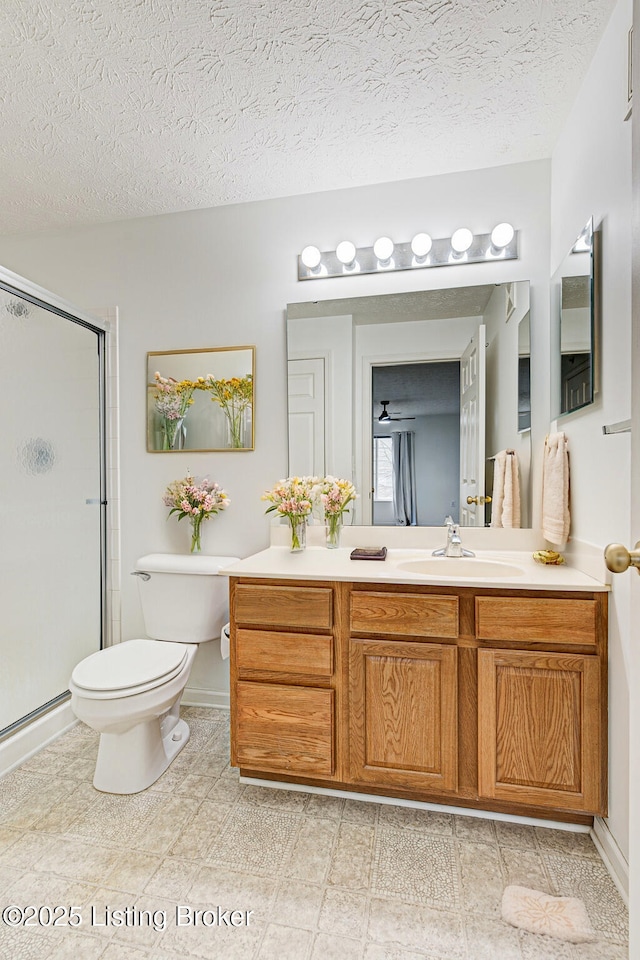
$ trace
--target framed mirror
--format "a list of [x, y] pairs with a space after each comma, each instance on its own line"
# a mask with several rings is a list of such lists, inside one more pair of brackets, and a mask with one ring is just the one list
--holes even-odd
[[518, 432], [530, 431], [531, 425], [531, 356], [530, 333], [530, 313], [528, 313], [521, 319], [518, 328]]
[[253, 407], [254, 403], [255, 346], [241, 346], [177, 351], [157, 351], [147, 353], [147, 451], [152, 452], [209, 451], [238, 451], [254, 449]]
[[552, 381], [554, 389], [552, 412], [556, 416], [564, 416], [591, 404], [596, 395], [597, 345], [597, 264], [596, 247], [598, 234], [594, 230], [592, 217], [586, 224], [552, 279], [552, 329], [554, 346], [552, 350]]
[[[530, 525], [530, 434], [518, 430], [518, 336], [520, 320], [529, 313], [529, 281], [506, 284], [489, 284], [407, 293], [289, 304], [287, 310], [289, 442], [289, 475], [332, 475], [352, 480], [360, 493], [353, 512], [355, 524], [440, 526], [448, 514], [464, 525], [488, 526], [491, 514], [486, 498], [492, 495], [492, 458], [505, 448], [517, 452], [521, 481], [521, 527]], [[403, 444], [398, 434], [412, 434], [413, 459], [408, 474], [415, 473], [415, 498], [407, 497], [405, 514], [398, 516], [398, 496], [394, 496], [394, 448]], [[482, 373], [473, 396], [468, 390], [470, 368]]]

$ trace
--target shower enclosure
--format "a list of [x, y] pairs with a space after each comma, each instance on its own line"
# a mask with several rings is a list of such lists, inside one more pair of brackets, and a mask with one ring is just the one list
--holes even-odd
[[68, 698], [68, 683], [73, 667], [84, 657], [101, 648], [104, 632], [105, 604], [105, 347], [105, 326], [5, 270], [0, 270], [0, 565], [0, 738]]

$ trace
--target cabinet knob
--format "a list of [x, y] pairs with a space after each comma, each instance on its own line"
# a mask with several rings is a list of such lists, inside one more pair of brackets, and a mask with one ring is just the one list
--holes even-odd
[[491, 496], [481, 497], [475, 497], [467, 496], [467, 504], [483, 504], [492, 502]]
[[606, 565], [609, 570], [614, 573], [621, 573], [627, 570], [630, 566], [634, 566], [640, 575], [640, 540], [635, 545], [635, 550], [629, 551], [624, 545], [617, 543], [609, 544], [604, 551], [604, 556]]

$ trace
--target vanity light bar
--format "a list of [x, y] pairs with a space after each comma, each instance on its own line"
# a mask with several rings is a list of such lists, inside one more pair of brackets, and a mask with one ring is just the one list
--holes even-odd
[[[357, 248], [350, 240], [342, 241], [335, 250], [322, 252], [315, 246], [307, 246], [298, 257], [298, 280], [307, 280], [376, 273], [512, 259], [518, 259], [518, 234], [510, 224], [500, 223], [490, 233], [475, 235], [465, 228], [457, 229], [451, 238], [432, 239], [426, 234], [418, 234], [411, 242], [396, 244], [388, 237], [380, 237], [372, 247]], [[428, 251], [419, 256], [424, 249]]]

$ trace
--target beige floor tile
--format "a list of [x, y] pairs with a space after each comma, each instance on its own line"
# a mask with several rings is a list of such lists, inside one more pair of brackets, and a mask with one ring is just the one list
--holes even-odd
[[368, 919], [368, 900], [365, 895], [329, 888], [325, 893], [318, 922], [318, 929], [330, 936], [341, 936], [351, 939], [360, 939], [364, 936]]
[[260, 947], [256, 955], [256, 960], [307, 960], [311, 949], [312, 935], [309, 931], [274, 924], [270, 924], [266, 930]]
[[362, 942], [344, 937], [325, 934], [319, 934], [314, 941], [311, 956], [311, 960], [362, 960], [363, 954], [363, 947]]
[[162, 858], [156, 855], [145, 854], [138, 851], [121, 851], [112, 870], [104, 879], [104, 886], [127, 892], [134, 895], [139, 894], [143, 891], [145, 886], [162, 862]]
[[288, 860], [283, 864], [282, 873], [284, 877], [297, 878], [313, 883], [324, 883], [331, 867], [333, 847], [337, 841], [339, 827], [338, 822], [327, 820], [316, 820], [303, 818]]
[[483, 818], [463, 816], [458, 816], [454, 818], [455, 824], [455, 834], [459, 839], [463, 839], [487, 843], [496, 842], [496, 831], [494, 821]]
[[5, 867], [25, 871], [32, 869], [37, 861], [49, 850], [53, 848], [56, 844], [52, 838], [33, 833], [25, 833], [0, 855], [0, 877]]
[[472, 913], [495, 919], [500, 918], [502, 897], [505, 884], [502, 876], [499, 850], [495, 845], [457, 841], [462, 903], [466, 911]]
[[342, 813], [342, 818], [344, 821], [363, 824], [375, 825], [378, 820], [379, 810], [381, 805], [373, 802], [356, 800], [348, 798], [344, 800], [344, 807]]
[[196, 862], [168, 857], [163, 860], [146, 884], [144, 891], [147, 897], [157, 895], [172, 900], [180, 901], [185, 898], [193, 882], [196, 873], [199, 868]]
[[187, 857], [196, 860], [201, 860], [205, 858], [212, 847], [216, 844], [218, 836], [230, 812], [230, 805], [226, 804], [203, 801], [192, 817], [181, 830], [169, 850], [170, 855], [176, 857]]
[[23, 834], [22, 830], [9, 827], [0, 826], [0, 853], [3, 852], [14, 844]]
[[569, 855], [543, 854], [543, 861], [552, 881], [555, 895], [577, 897], [583, 900], [593, 927], [604, 940], [626, 942], [628, 937], [628, 920], [627, 911], [615, 886], [602, 861]]
[[511, 884], [527, 887], [547, 893], [552, 894], [551, 884], [544, 866], [541, 854], [537, 851], [503, 847], [500, 851], [505, 886]]
[[323, 903], [324, 889], [322, 885], [308, 883], [298, 880], [286, 879], [280, 882], [272, 910], [273, 919], [277, 924], [288, 925], [313, 930], [317, 928], [319, 916]]
[[526, 849], [537, 849], [535, 830], [532, 826], [509, 822], [496, 821], [495, 826], [498, 843], [502, 846], [508, 846]]
[[421, 809], [414, 809], [409, 807], [381, 804], [378, 821], [380, 826], [393, 827], [421, 831], [450, 837], [453, 833], [453, 815]]
[[387, 895], [410, 902], [429, 904], [435, 907], [458, 908], [460, 903], [455, 841], [446, 837], [418, 832], [414, 830], [384, 829], [377, 827], [372, 889], [376, 895]]
[[469, 916], [465, 923], [469, 957], [478, 960], [521, 960], [520, 940], [518, 931], [502, 921], [474, 916]]
[[93, 883], [69, 879], [44, 872], [27, 872], [8, 887], [5, 896], [8, 902], [24, 905], [29, 904], [54, 906], [59, 904], [83, 908], [87, 904], [96, 888]]
[[245, 804], [243, 797], [243, 802], [233, 807], [222, 831], [211, 847], [207, 858], [209, 862], [231, 865], [239, 869], [277, 878], [283, 864], [288, 858], [300, 824], [300, 819], [297, 815], [270, 807]]
[[207, 797], [207, 799], [223, 803], [233, 803], [241, 799], [246, 788], [245, 786], [234, 780], [220, 776], [219, 779], [214, 781]]
[[51, 948], [50, 939], [39, 930], [26, 930], [22, 928], [13, 929], [0, 924], [0, 960], [46, 960]]
[[[175, 924], [169, 925], [154, 948], [152, 960], [164, 952], [173, 958], [173, 955], [203, 958], [208, 960], [252, 960], [268, 924], [250, 923], [246, 926], [232, 928], [228, 927], [208, 926], [195, 922], [188, 925], [179, 926]], [[190, 904], [194, 909], [211, 909], [211, 903], [199, 904], [194, 902]]]
[[100, 846], [91, 843], [59, 838], [36, 862], [34, 866], [37, 871], [54, 874], [72, 879], [100, 883], [104, 877], [110, 873], [118, 859], [118, 852], [114, 849]]
[[577, 960], [573, 945], [550, 937], [520, 932], [520, 946], [523, 960]]
[[309, 795], [305, 809], [305, 814], [309, 817], [314, 817], [326, 819], [340, 819], [342, 815], [345, 803], [344, 799], [325, 795]]
[[276, 887], [271, 878], [252, 875], [223, 866], [211, 865], [202, 865], [197, 872], [188, 894], [188, 904], [195, 903], [204, 904], [208, 906], [219, 905], [224, 909], [254, 911], [251, 925], [256, 925], [261, 920], [268, 918], [276, 893]]
[[347, 888], [353, 891], [368, 890], [371, 877], [373, 853], [374, 828], [370, 826], [341, 822], [328, 876], [329, 884]]
[[200, 801], [187, 797], [175, 797], [171, 795], [161, 798], [162, 804], [155, 815], [142, 827], [137, 831], [131, 841], [131, 847], [149, 853], [165, 854], [176, 841], [181, 831], [199, 807]]
[[588, 833], [556, 830], [537, 827], [534, 831], [539, 849], [544, 852], [574, 855], [599, 860], [600, 858], [596, 847]]
[[313, 798], [309, 795], [302, 792], [268, 788], [256, 785], [246, 785], [241, 803], [272, 808], [281, 811], [295, 813], [302, 813], [307, 803]]
[[56, 937], [51, 953], [47, 955], [47, 960], [97, 960], [104, 954], [105, 944], [101, 938], [84, 935], [76, 930], [68, 930], [58, 942]]
[[441, 960], [432, 956], [428, 956], [422, 952], [418, 953], [406, 950], [393, 945], [385, 945], [369, 943], [365, 946], [363, 960]]
[[374, 898], [371, 902], [368, 930], [368, 939], [379, 944], [391, 944], [402, 948], [452, 960], [468, 960], [462, 920], [458, 914], [431, 908], [426, 906]]
[[54, 806], [64, 803], [78, 787], [73, 780], [61, 779], [33, 774], [20, 775], [18, 771], [11, 789], [6, 789], [6, 783], [13, 775], [0, 781], [0, 821], [3, 825], [26, 830], [48, 813]]

